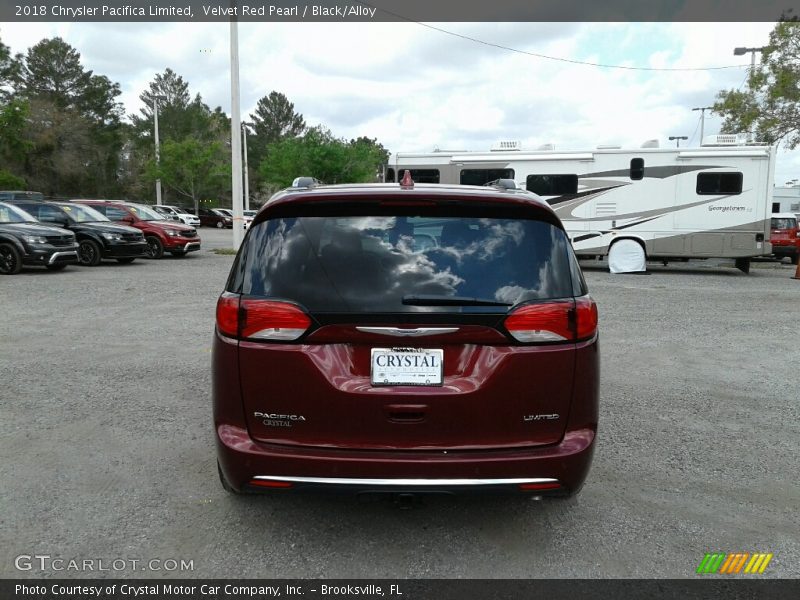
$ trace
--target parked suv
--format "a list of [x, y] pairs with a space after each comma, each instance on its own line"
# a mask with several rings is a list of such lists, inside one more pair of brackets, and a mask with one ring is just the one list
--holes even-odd
[[168, 220], [175, 220], [187, 225], [198, 227], [201, 225], [200, 219], [195, 215], [185, 209], [176, 206], [166, 205], [156, 205], [151, 208], [166, 216]]
[[529, 192], [507, 188], [413, 184], [408, 175], [402, 183], [301, 187], [277, 193], [256, 216], [243, 241], [217, 305], [212, 367], [214, 420], [221, 482], [229, 492], [343, 489], [360, 493], [454, 492], [480, 489], [570, 496], [579, 490], [589, 469], [597, 428], [599, 363], [596, 309], [560, 220], [545, 202]]
[[79, 244], [78, 256], [80, 264], [86, 266], [96, 266], [104, 259], [115, 259], [119, 262], [127, 264], [144, 255], [146, 244], [141, 232], [135, 229], [110, 222], [104, 215], [89, 207], [69, 202], [59, 202], [19, 201], [15, 200], [14, 203], [44, 224], [51, 224], [73, 231]]
[[74, 233], [59, 228], [44, 226], [23, 210], [11, 204], [0, 203], [0, 274], [18, 274], [24, 265], [41, 265], [50, 270], [61, 270], [69, 264], [78, 262], [78, 246]]
[[227, 227], [232, 228], [233, 219], [218, 209], [209, 209], [199, 208], [199, 216], [202, 226], [222, 228]]
[[800, 256], [800, 231], [798, 228], [798, 220], [795, 214], [791, 213], [778, 213], [771, 216], [771, 230], [770, 241], [773, 255], [780, 260], [788, 256], [793, 264], [798, 264], [798, 259]]
[[172, 221], [167, 220], [165, 216], [145, 205], [118, 201], [82, 200], [76, 201], [93, 207], [100, 211], [113, 221], [125, 223], [140, 230], [144, 235], [146, 242], [146, 256], [153, 259], [161, 259], [165, 251], [177, 257], [183, 257], [189, 252], [198, 251], [201, 247], [201, 240], [195, 228]]

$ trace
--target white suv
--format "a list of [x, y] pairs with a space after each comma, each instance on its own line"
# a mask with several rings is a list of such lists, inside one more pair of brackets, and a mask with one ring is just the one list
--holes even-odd
[[201, 227], [200, 219], [195, 215], [190, 213], [178, 206], [166, 205], [156, 205], [152, 207], [170, 219], [180, 221], [187, 225], [191, 225], [197, 227]]

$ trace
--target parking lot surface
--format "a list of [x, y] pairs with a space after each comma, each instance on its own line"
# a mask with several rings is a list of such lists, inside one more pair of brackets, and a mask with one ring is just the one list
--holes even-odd
[[[327, 578], [484, 577], [692, 577], [705, 552], [772, 552], [775, 556], [763, 576], [800, 577], [798, 456], [800, 452], [800, 281], [791, 279], [795, 267], [759, 262], [747, 276], [730, 267], [657, 266], [647, 275], [611, 275], [600, 265], [588, 264], [584, 273], [600, 311], [602, 377], [599, 439], [592, 470], [580, 496], [566, 501], [495, 497], [431, 498], [406, 511], [386, 501], [364, 503], [346, 496], [229, 496], [218, 484], [211, 420], [210, 353], [216, 299], [224, 285], [233, 257], [213, 254], [208, 248], [230, 246], [231, 232], [201, 229], [204, 249], [187, 257], [48, 272], [34, 268], [0, 280], [3, 314], [0, 324], [0, 457], [0, 577], [323, 577]], [[40, 554], [69, 559], [191, 560], [193, 571], [144, 570], [140, 567], [108, 572], [16, 570], [16, 556]]]

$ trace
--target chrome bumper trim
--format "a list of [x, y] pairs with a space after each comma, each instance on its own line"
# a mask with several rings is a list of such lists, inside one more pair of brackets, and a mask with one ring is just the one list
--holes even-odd
[[430, 327], [408, 328], [386, 327], [375, 327], [359, 326], [355, 328], [360, 332], [394, 336], [413, 337], [418, 337], [432, 335], [438, 335], [457, 332], [460, 328], [456, 327]]
[[388, 479], [306, 477], [284, 476], [256, 476], [252, 479], [271, 481], [320, 484], [343, 485], [389, 486], [412, 487], [416, 486], [421, 487], [439, 486], [443, 487], [458, 486], [508, 485], [545, 483], [557, 483], [558, 479], [550, 478], [519, 478], [497, 479]]
[[72, 256], [77, 259], [78, 257], [77, 251], [73, 250], [71, 251], [66, 251], [54, 252], [50, 257], [47, 263], [48, 265], [52, 265], [57, 258], [63, 256]]

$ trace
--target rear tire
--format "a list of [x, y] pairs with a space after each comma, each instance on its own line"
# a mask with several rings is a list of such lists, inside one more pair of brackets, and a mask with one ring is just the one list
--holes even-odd
[[98, 243], [90, 239], [86, 239], [79, 242], [79, 246], [78, 253], [80, 265], [93, 267], [100, 264], [102, 256], [100, 247]]
[[750, 258], [737, 258], [735, 261], [735, 267], [744, 273], [749, 274], [751, 263]]
[[608, 255], [609, 271], [612, 273], [646, 273], [646, 257], [644, 248], [639, 242], [633, 239], [621, 239], [616, 241], [611, 245]]
[[65, 263], [61, 263], [63, 264], [59, 264], [45, 265], [46, 268], [51, 271], [60, 271], [64, 269], [68, 265]]
[[128, 257], [126, 258], [118, 258], [117, 261], [121, 264], [129, 264], [134, 262], [135, 258]]
[[222, 486], [225, 491], [233, 495], [240, 495], [243, 493], [234, 489], [229, 483], [225, 477], [218, 462], [217, 461], [219, 479]]
[[0, 274], [11, 275], [18, 274], [22, 268], [22, 256], [16, 247], [9, 243], [0, 243]]
[[800, 255], [796, 254], [791, 256], [791, 264], [796, 265], [797, 265], [800, 258]]
[[147, 258], [154, 259], [162, 259], [164, 252], [163, 244], [157, 237], [153, 236], [146, 236], [147, 245], [146, 254]]

